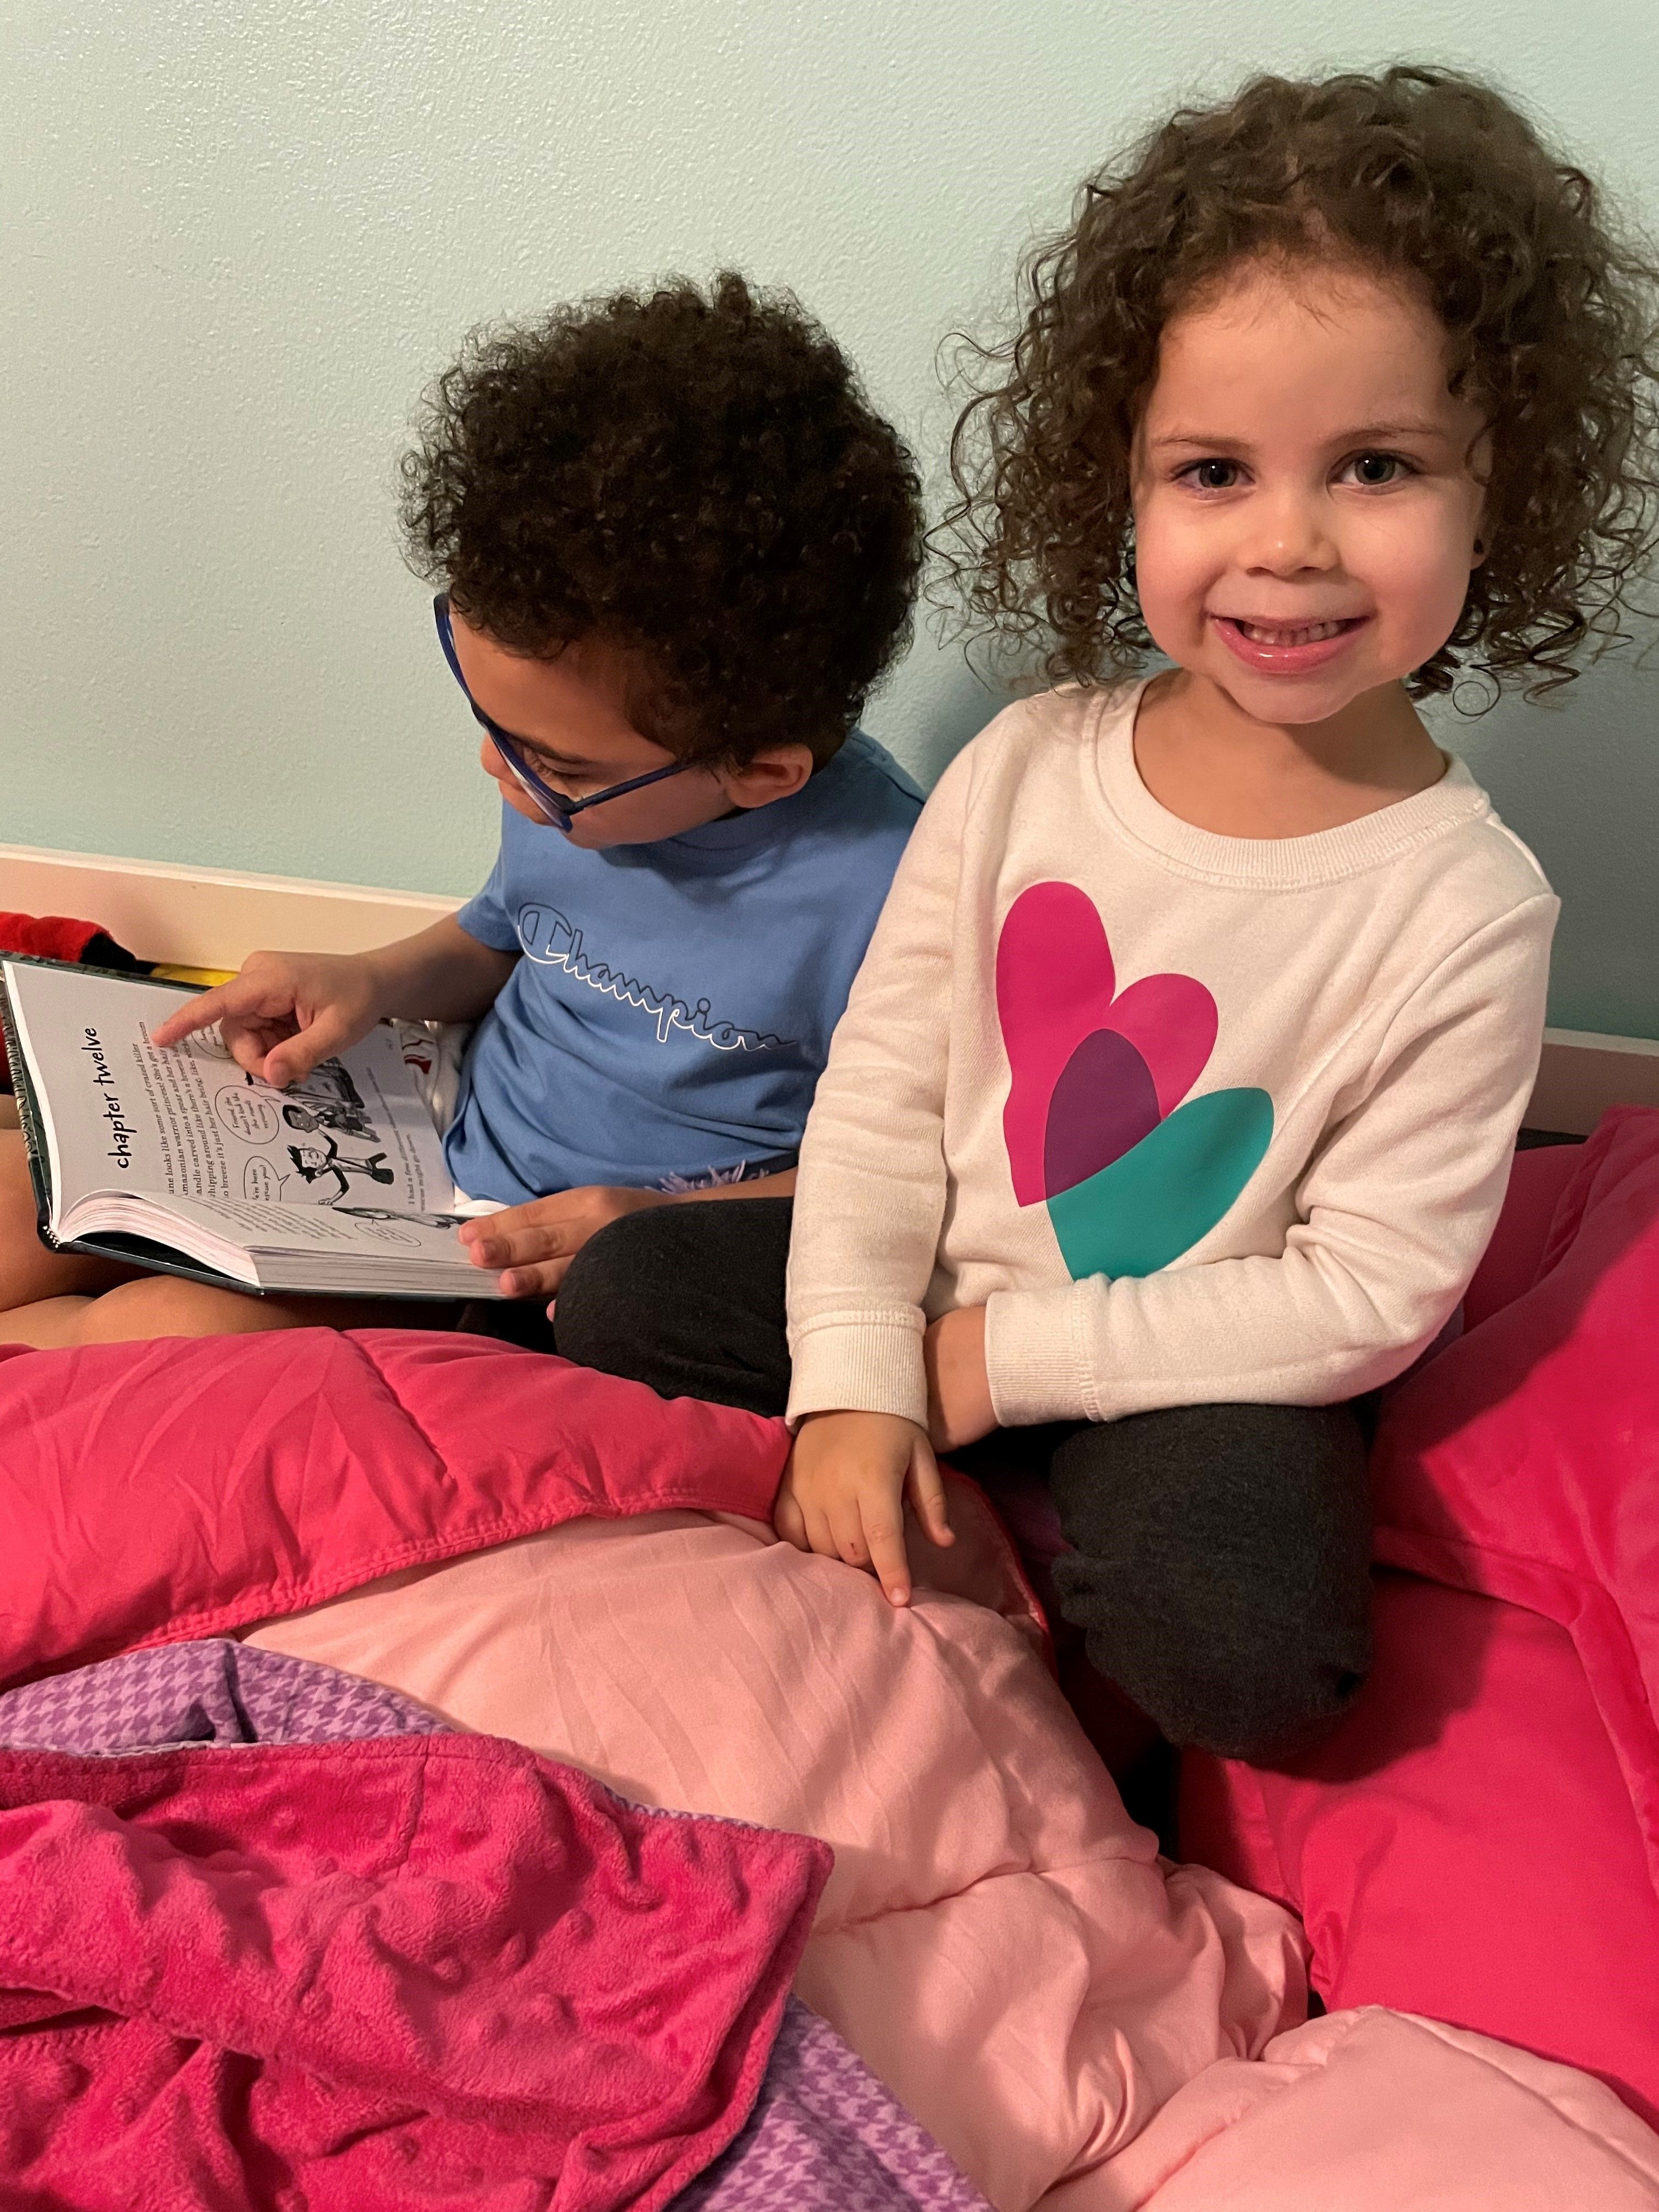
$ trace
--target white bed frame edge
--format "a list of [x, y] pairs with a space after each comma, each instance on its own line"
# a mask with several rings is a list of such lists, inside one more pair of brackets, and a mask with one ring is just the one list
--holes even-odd
[[[365, 950], [420, 929], [462, 904], [458, 898], [0, 844], [0, 910], [94, 919], [141, 959], [186, 967], [233, 969], [257, 947], [345, 951]], [[1525, 1121], [1529, 1128], [1586, 1135], [1608, 1106], [1618, 1103], [1659, 1106], [1659, 1041], [1551, 1029], [1547, 1030], [1542, 1062]]]

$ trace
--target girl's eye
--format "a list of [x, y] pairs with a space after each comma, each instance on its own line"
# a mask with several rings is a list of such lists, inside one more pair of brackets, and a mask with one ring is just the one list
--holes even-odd
[[1208, 459], [1192, 465], [1185, 473], [1196, 488], [1206, 491], [1220, 491], [1234, 488], [1238, 477], [1238, 465], [1235, 461], [1221, 459]]
[[1399, 456], [1384, 453], [1366, 453], [1358, 456], [1348, 465], [1357, 482], [1363, 486], [1375, 488], [1397, 482], [1408, 470], [1408, 465]]

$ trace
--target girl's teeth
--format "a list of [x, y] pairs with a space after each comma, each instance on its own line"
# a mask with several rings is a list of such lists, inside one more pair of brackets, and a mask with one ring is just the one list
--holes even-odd
[[1285, 647], [1296, 647], [1324, 641], [1339, 634], [1344, 625], [1337, 621], [1297, 628], [1271, 628], [1241, 621], [1237, 626], [1246, 637], [1255, 642]]

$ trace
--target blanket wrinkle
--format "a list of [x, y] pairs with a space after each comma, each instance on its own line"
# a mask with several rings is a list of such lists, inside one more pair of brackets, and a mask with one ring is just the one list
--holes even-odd
[[[1160, 1858], [1155, 1850], [1143, 1856], [1127, 1844], [1063, 1863], [1048, 1864], [1031, 1856], [1009, 1857], [989, 1865], [959, 1884], [931, 1891], [925, 1896], [883, 1900], [865, 1911], [842, 1914], [831, 1910], [819, 1913], [816, 1927], [819, 1934], [847, 1935], [908, 1914], [929, 1913], [945, 1905], [969, 1899], [994, 1883], [1010, 1880], [1038, 1881], [1063, 1881], [1069, 1875], [1093, 1872], [1103, 1860], [1114, 1859], [1123, 1866], [1138, 1867], [1162, 1887], [1178, 1869]], [[1156, 1844], [1150, 1831], [1139, 1831]]]
[[726, 2148], [751, 2111], [831, 1856], [822, 1844], [742, 1824], [642, 1810], [570, 1769], [488, 1737], [432, 1735], [82, 1758], [57, 1752], [0, 1751], [0, 2178], [32, 2200], [174, 2212], [281, 2201], [258, 2182], [280, 2172], [310, 2212], [392, 2212], [416, 2201], [500, 2209], [556, 2202], [563, 2212], [651, 2212]]

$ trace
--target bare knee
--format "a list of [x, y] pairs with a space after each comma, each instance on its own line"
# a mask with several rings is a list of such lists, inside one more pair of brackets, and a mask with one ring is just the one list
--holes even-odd
[[58, 1294], [69, 1286], [53, 1280], [55, 1255], [40, 1241], [35, 1198], [23, 1138], [15, 1127], [0, 1128], [0, 1310], [14, 1308]]
[[0, 1127], [0, 1312], [78, 1295], [93, 1295], [123, 1279], [129, 1271], [115, 1264], [54, 1252], [42, 1242], [39, 1233], [37, 1204], [23, 1138], [15, 1127]]
[[89, 1301], [82, 1313], [76, 1340], [82, 1344], [255, 1333], [295, 1325], [283, 1308], [257, 1297], [175, 1277], [148, 1275], [121, 1285]]

